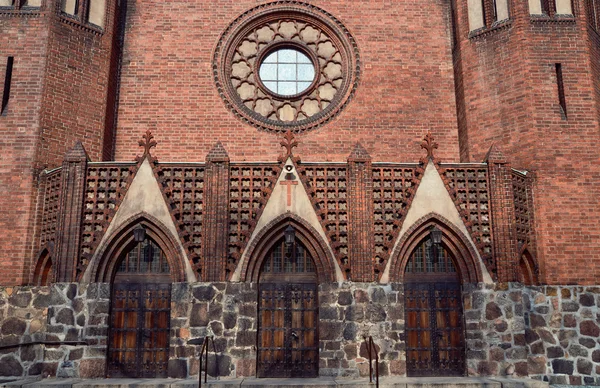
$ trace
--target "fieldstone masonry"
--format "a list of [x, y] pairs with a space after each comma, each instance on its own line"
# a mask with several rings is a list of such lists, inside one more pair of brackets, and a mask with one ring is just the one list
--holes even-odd
[[394, 375], [406, 375], [405, 346], [403, 339], [404, 325], [403, 286], [399, 284], [381, 285], [374, 283], [359, 283], [345, 282], [340, 284], [336, 283], [321, 284], [319, 288], [319, 321], [320, 357], [319, 372], [321, 376], [331, 376], [348, 377], [369, 376], [368, 355], [365, 338], [372, 336], [379, 352], [379, 372], [381, 376]]
[[465, 322], [466, 352], [468, 374], [472, 376], [500, 376], [511, 373], [513, 367], [516, 376], [528, 376], [527, 356], [528, 352], [525, 336], [525, 325], [523, 301], [523, 285], [514, 283], [485, 284], [463, 284], [463, 303]]
[[526, 332], [526, 339], [529, 349], [528, 363], [530, 376], [543, 379], [553, 384], [600, 385], [600, 287], [568, 286], [525, 287], [523, 295], [524, 306], [526, 310], [525, 319], [527, 327]]
[[[504, 375], [527, 376], [557, 384], [600, 385], [600, 287], [564, 286], [529, 287], [516, 283], [466, 284], [463, 288], [467, 368], [471, 376]], [[36, 341], [86, 341], [88, 345], [41, 345], [17, 347], [0, 351], [0, 376], [18, 376], [39, 375], [65, 377], [104, 377], [105, 371], [110, 304], [110, 285], [105, 283], [88, 284], [58, 283], [48, 287], [22, 287], [0, 288], [0, 346]], [[373, 336], [380, 358], [379, 375], [406, 375], [404, 332], [403, 284], [345, 283], [324, 283], [319, 286], [319, 373], [323, 376], [348, 377], [366, 376], [368, 372], [368, 356], [364, 337]], [[214, 335], [217, 356], [210, 348], [208, 374], [233, 377], [254, 376], [256, 372], [256, 359], [258, 283], [216, 283], [174, 283], [172, 287], [171, 334], [169, 369], [169, 377], [187, 377], [198, 373], [198, 346], [189, 344], [190, 339]]]

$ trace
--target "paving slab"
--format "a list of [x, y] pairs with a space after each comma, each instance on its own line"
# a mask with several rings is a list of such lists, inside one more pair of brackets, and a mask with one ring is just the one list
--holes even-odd
[[19, 388], [24, 386], [25, 385], [41, 380], [43, 378], [40, 376], [33, 376], [31, 377], [23, 378], [7, 379], [3, 381], [0, 381], [0, 388], [8, 387], [13, 388]]
[[500, 382], [502, 384], [502, 388], [548, 388], [550, 383], [539, 380], [523, 378], [505, 378], [491, 377], [488, 379]]
[[83, 379], [67, 378], [48, 378], [44, 379], [22, 386], [25, 388], [68, 388], [72, 388], [73, 385], [84, 381]]
[[[223, 379], [215, 380], [209, 378], [206, 383], [202, 380], [202, 387], [211, 388], [229, 388], [240, 387], [244, 379]], [[181, 380], [176, 381], [171, 384], [170, 388], [198, 388], [199, 384], [197, 378], [193, 379], [189, 379]]]
[[337, 383], [333, 377], [321, 377], [319, 378], [250, 378], [244, 379], [241, 386], [254, 386], [252, 387], [261, 386], [267, 386], [275, 388], [292, 387], [328, 388], [333, 387], [337, 387]]
[[138, 379], [118, 378], [110, 378], [106, 379], [93, 379], [83, 380], [79, 383], [73, 384], [72, 388], [145, 388], [170, 388], [171, 383], [176, 379], [162, 379], [160, 378], [156, 379], [148, 378], [144, 379], [142, 378]]

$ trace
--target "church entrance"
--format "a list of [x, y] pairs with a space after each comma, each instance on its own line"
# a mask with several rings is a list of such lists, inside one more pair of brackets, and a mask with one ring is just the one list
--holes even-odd
[[171, 281], [169, 265], [161, 249], [151, 239], [146, 239], [133, 247], [123, 258], [114, 277], [112, 289], [107, 373], [108, 377], [167, 377], [167, 369], [169, 354], [170, 308], [171, 302]]
[[405, 316], [407, 371], [408, 376], [461, 376], [465, 374], [465, 352], [460, 278], [455, 265], [447, 250], [440, 245], [434, 247], [429, 237], [421, 243], [413, 252], [405, 270]]
[[318, 320], [317, 277], [313, 260], [303, 244], [297, 239], [287, 242], [282, 238], [270, 251], [264, 259], [259, 280], [259, 319], [257, 373], [258, 377], [318, 377], [318, 337], [317, 324]]

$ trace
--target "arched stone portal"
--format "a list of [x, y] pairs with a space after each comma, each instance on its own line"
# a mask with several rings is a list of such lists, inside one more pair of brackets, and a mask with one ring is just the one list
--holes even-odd
[[272, 242], [260, 261], [259, 272], [259, 284], [257, 373], [258, 377], [314, 377], [318, 376], [318, 293], [318, 268], [310, 250], [306, 245], [306, 240], [296, 235], [296, 229], [288, 224], [282, 235]]
[[456, 268], [455, 260], [446, 248], [442, 245], [433, 244], [430, 238], [426, 237], [413, 251], [405, 269], [404, 279], [405, 297], [406, 353], [408, 376], [460, 376], [465, 374], [465, 347], [462, 308], [461, 285], [460, 278]]

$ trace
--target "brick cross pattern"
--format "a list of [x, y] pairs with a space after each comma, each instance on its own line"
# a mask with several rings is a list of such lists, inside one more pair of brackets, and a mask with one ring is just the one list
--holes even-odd
[[285, 180], [279, 183], [282, 185], [287, 186], [287, 206], [290, 207], [292, 202], [292, 190], [291, 192], [292, 186], [298, 185], [298, 181], [296, 180]]

